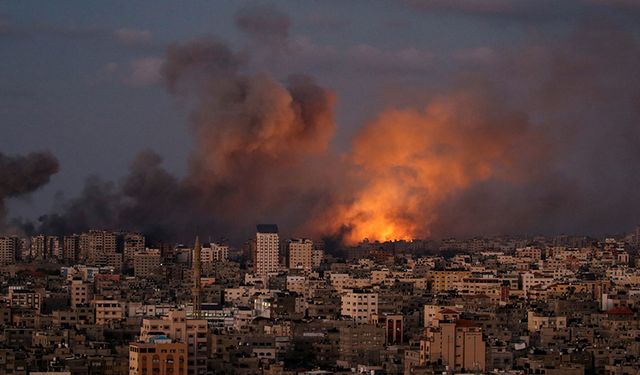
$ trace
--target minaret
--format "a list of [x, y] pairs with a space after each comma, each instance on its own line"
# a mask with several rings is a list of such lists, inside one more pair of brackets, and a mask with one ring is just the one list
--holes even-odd
[[200, 241], [198, 236], [196, 236], [193, 253], [192, 268], [193, 286], [192, 290], [193, 306], [193, 316], [196, 318], [200, 318], [201, 314], [201, 251], [201, 246]]

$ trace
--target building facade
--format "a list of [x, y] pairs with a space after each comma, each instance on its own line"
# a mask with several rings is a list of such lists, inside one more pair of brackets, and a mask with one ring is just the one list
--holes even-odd
[[144, 319], [141, 326], [140, 339], [147, 342], [152, 336], [160, 335], [164, 335], [175, 341], [186, 343], [188, 351], [188, 373], [197, 375], [206, 373], [207, 367], [208, 337], [208, 328], [206, 319], [191, 319], [187, 318], [185, 311], [176, 310], [159, 319]]
[[301, 269], [307, 271], [311, 271], [313, 267], [313, 242], [308, 239], [291, 239], [288, 244], [289, 256], [289, 269]]
[[129, 344], [129, 375], [188, 375], [187, 366], [188, 360], [187, 347], [186, 343], [174, 342], [169, 338], [165, 336], [156, 336], [149, 338], [149, 342], [135, 343]]
[[265, 276], [272, 272], [276, 272], [280, 269], [279, 256], [279, 242], [278, 229], [277, 225], [269, 224], [257, 225], [255, 256], [255, 273], [259, 276]]
[[342, 297], [342, 301], [341, 316], [348, 317], [358, 322], [365, 323], [371, 322], [373, 317], [378, 314], [378, 294], [376, 293], [364, 290], [356, 290], [345, 293]]
[[0, 265], [7, 265], [14, 264], [16, 260], [17, 254], [19, 247], [19, 238], [15, 237], [10, 237], [6, 236], [4, 237], [0, 237]]
[[147, 249], [147, 250], [140, 252], [135, 253], [133, 257], [134, 263], [134, 273], [136, 277], [144, 277], [142, 278], [151, 277], [157, 275], [159, 270], [161, 266], [161, 260], [162, 262], [160, 251], [159, 249]]

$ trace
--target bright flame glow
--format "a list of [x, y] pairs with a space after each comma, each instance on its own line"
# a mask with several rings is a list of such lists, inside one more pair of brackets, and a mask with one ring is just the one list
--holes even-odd
[[355, 192], [353, 200], [331, 209], [328, 220], [330, 229], [334, 231], [341, 227], [350, 228], [344, 239], [349, 243], [356, 243], [365, 238], [383, 241], [401, 239], [406, 240], [429, 236], [431, 225], [436, 218], [436, 206], [452, 194], [472, 184], [496, 176], [513, 174], [509, 167], [512, 163], [512, 157], [526, 131], [526, 118], [516, 113], [505, 113], [488, 107], [487, 103], [473, 95], [460, 94], [437, 99], [421, 111], [410, 109], [401, 110], [393, 109], [385, 111], [374, 121], [361, 130], [355, 139], [351, 159], [356, 168], [355, 179], [367, 182]]

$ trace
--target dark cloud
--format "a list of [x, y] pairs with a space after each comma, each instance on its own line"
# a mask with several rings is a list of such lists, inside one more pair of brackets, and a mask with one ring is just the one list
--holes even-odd
[[244, 230], [257, 222], [277, 222], [292, 228], [302, 223], [314, 208], [329, 199], [327, 187], [331, 179], [320, 165], [331, 158], [326, 153], [335, 128], [333, 117], [333, 93], [319, 86], [310, 76], [292, 75], [283, 84], [266, 74], [254, 75], [242, 72], [245, 58], [220, 41], [209, 39], [199, 39], [187, 43], [172, 45], [168, 50], [162, 73], [169, 91], [188, 103], [191, 109], [191, 126], [196, 146], [190, 158], [187, 175], [179, 180], [162, 168], [160, 156], [148, 152], [141, 154], [132, 164], [128, 175], [116, 186], [91, 179], [81, 197], [65, 203], [59, 213], [41, 218], [43, 231], [80, 231], [90, 227], [129, 228], [172, 239], [189, 238], [198, 230], [229, 235], [237, 240]]
[[340, 186], [348, 193], [343, 201], [329, 208], [316, 222], [352, 242], [364, 237], [385, 239], [506, 234], [523, 234], [585, 233], [598, 235], [632, 229], [640, 220], [640, 196], [636, 193], [640, 180], [640, 44], [629, 30], [612, 22], [585, 22], [567, 37], [551, 39], [538, 37], [509, 50], [494, 51], [483, 63], [461, 64], [451, 72], [458, 80], [453, 86], [431, 90], [423, 88], [425, 100], [420, 104], [390, 106], [359, 130], [354, 139], [350, 162], [354, 165], [353, 178], [361, 186]]
[[289, 30], [291, 26], [291, 21], [288, 15], [272, 4], [264, 3], [260, 4], [254, 4], [245, 6], [241, 8], [236, 12], [234, 20], [237, 27], [244, 35], [259, 43], [266, 43], [273, 47], [284, 46], [289, 36]]
[[37, 231], [47, 234], [60, 235], [83, 231], [92, 228], [117, 229], [120, 225], [118, 218], [118, 212], [122, 203], [122, 198], [113, 182], [103, 180], [95, 176], [91, 176], [87, 179], [79, 196], [65, 201], [63, 196], [58, 196], [58, 208], [55, 212], [41, 216], [38, 220], [39, 224]]
[[628, 230], [640, 222], [640, 199], [636, 188], [640, 182], [640, 152], [637, 146], [640, 139], [640, 45], [632, 34], [616, 25], [599, 22], [585, 24], [569, 38], [552, 41], [537, 41], [503, 56], [503, 61], [485, 73], [501, 85], [499, 89], [511, 96], [512, 106], [528, 111], [549, 144], [544, 150], [547, 157], [520, 165], [524, 173], [519, 180], [509, 181], [492, 178], [457, 193], [442, 204], [434, 231], [442, 234], [511, 233], [515, 232], [546, 233], [568, 232], [597, 234]]
[[[321, 45], [302, 35], [290, 36], [289, 31], [291, 22], [288, 15], [271, 4], [252, 4], [240, 9], [235, 16], [236, 27], [254, 42], [250, 49], [252, 62], [257, 69], [263, 69], [266, 65], [276, 70], [307, 70], [311, 67], [316, 71], [328, 71], [346, 69], [345, 74], [382, 74], [390, 76], [399, 75], [420, 75], [431, 71], [437, 60], [436, 56], [428, 50], [413, 47], [392, 49], [382, 49], [370, 44], [362, 43], [345, 48], [341, 50], [332, 45]], [[329, 28], [334, 31], [351, 26], [336, 15], [310, 14], [305, 20], [316, 27]], [[384, 29], [408, 26], [396, 20], [383, 25]]]
[[[214, 87], [210, 87], [206, 84], [215, 81], [222, 82], [226, 80], [231, 83], [241, 66], [245, 63], [246, 58], [235, 52], [224, 42], [210, 38], [202, 38], [182, 44], [174, 44], [168, 47], [166, 62], [162, 70], [169, 91], [174, 94], [180, 93], [180, 85], [186, 85], [185, 89], [187, 94], [199, 95], [208, 89], [218, 89]], [[229, 87], [220, 87], [221, 91]]]
[[[176, 239], [183, 235], [188, 238], [204, 226], [207, 218], [203, 211], [195, 202], [196, 198], [188, 188], [161, 166], [161, 157], [150, 151], [143, 151], [132, 162], [127, 176], [118, 184], [95, 177], [88, 178], [79, 196], [68, 200], [62, 200], [56, 212], [40, 217], [38, 231], [49, 234], [77, 233], [94, 228], [102, 228], [111, 230], [132, 229], [142, 231], [153, 240]], [[209, 223], [213, 222], [214, 215], [208, 213]]]
[[5, 202], [7, 198], [19, 197], [32, 192], [49, 182], [50, 177], [58, 171], [59, 167], [57, 159], [50, 152], [35, 152], [22, 156], [10, 156], [0, 153], [0, 229], [5, 229], [5, 217], [6, 213]]

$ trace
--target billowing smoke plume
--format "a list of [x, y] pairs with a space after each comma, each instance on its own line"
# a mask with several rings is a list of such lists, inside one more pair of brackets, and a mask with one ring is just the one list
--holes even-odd
[[632, 228], [640, 222], [640, 196], [637, 189], [640, 181], [640, 45], [631, 32], [601, 22], [585, 24], [569, 38], [549, 43], [532, 43], [527, 47], [507, 55], [495, 71], [486, 74], [499, 81], [496, 76], [503, 75], [502, 91], [511, 95], [514, 107], [522, 108], [536, 118], [537, 126], [544, 135], [552, 151], [543, 150], [549, 157], [520, 165], [525, 177], [516, 183], [491, 178], [474, 185], [442, 203], [438, 209], [439, 217], [433, 228], [436, 233], [463, 234], [506, 233], [613, 233]]
[[310, 76], [292, 75], [283, 84], [266, 74], [250, 74], [243, 72], [245, 57], [236, 53], [223, 43], [212, 39], [201, 39], [182, 44], [172, 45], [168, 50], [163, 72], [168, 90], [190, 106], [192, 129], [196, 146], [190, 158], [187, 175], [182, 179], [177, 179], [162, 168], [159, 156], [149, 152], [141, 154], [131, 165], [130, 174], [117, 187], [94, 180], [77, 200], [66, 203], [62, 215], [52, 215], [42, 218], [46, 231], [80, 231], [92, 226], [132, 228], [166, 238], [175, 238], [200, 231], [230, 235], [244, 233], [258, 221], [272, 221], [295, 227], [308, 218], [316, 206], [324, 205], [330, 197], [325, 189], [332, 176], [326, 176], [320, 163], [328, 159], [326, 151], [335, 128], [332, 109], [334, 100], [332, 93], [318, 86]]
[[468, 88], [435, 99], [423, 109], [390, 109], [384, 112], [374, 121], [363, 128], [354, 140], [351, 161], [357, 168], [359, 179], [366, 181], [365, 186], [355, 192], [352, 201], [337, 207], [328, 215], [338, 217], [337, 221], [322, 220], [326, 223], [345, 225], [350, 229], [346, 239], [352, 242], [365, 238], [389, 240], [411, 238], [418, 235], [428, 236], [432, 225], [438, 219], [437, 204], [477, 183], [493, 178], [517, 182], [525, 172], [519, 169], [526, 163], [541, 159], [542, 138], [533, 130], [525, 113], [504, 109], [503, 101], [486, 88]]
[[52, 175], [58, 172], [59, 165], [57, 160], [50, 152], [35, 152], [30, 153], [25, 156], [10, 156], [0, 153], [0, 229], [5, 229], [5, 218], [6, 214], [5, 199], [24, 195], [34, 191], [47, 183]]
[[632, 34], [609, 25], [584, 25], [568, 40], [532, 44], [504, 55], [498, 64], [465, 76], [467, 84], [430, 101], [424, 109], [387, 109], [373, 122], [361, 129], [353, 144], [352, 159], [363, 187], [355, 190], [349, 200], [329, 211], [328, 217], [338, 217], [330, 226], [336, 232], [342, 231], [348, 241], [357, 241], [365, 237], [377, 239], [404, 239], [431, 236], [525, 233], [602, 233], [631, 229], [640, 219], [640, 197], [637, 192], [640, 177], [640, 49]]
[[323, 197], [315, 191], [323, 180], [308, 171], [319, 170], [309, 166], [325, 153], [335, 128], [332, 111], [334, 95], [317, 85], [310, 76], [290, 76], [283, 85], [266, 74], [249, 75], [240, 73], [242, 59], [218, 42], [201, 40], [170, 48], [165, 69], [169, 90], [194, 101], [191, 117], [197, 147], [191, 158], [188, 176], [185, 181], [198, 195], [203, 203], [217, 214], [233, 220], [236, 225], [245, 220], [252, 224], [257, 220], [282, 219], [289, 223], [305, 220], [313, 206]]

